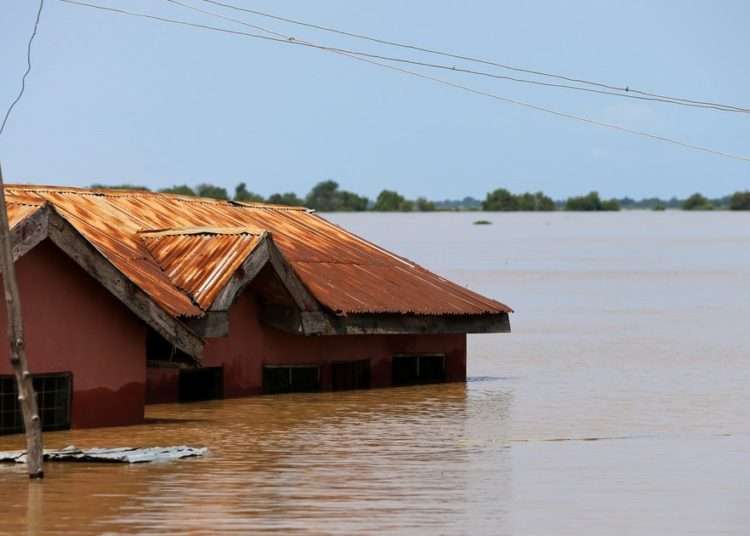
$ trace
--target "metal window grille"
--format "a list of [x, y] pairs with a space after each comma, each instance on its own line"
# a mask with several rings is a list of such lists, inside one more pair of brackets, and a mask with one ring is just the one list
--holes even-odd
[[267, 394], [299, 392], [315, 392], [320, 390], [320, 367], [317, 365], [263, 365], [263, 392]]
[[408, 385], [432, 383], [437, 383], [446, 381], [447, 373], [447, 359], [445, 354], [398, 354], [393, 357], [392, 364], [392, 380], [394, 385]]
[[[70, 428], [71, 414], [72, 373], [57, 373], [53, 374], [40, 374], [31, 376], [36, 394], [41, 423], [44, 431], [62, 430]], [[0, 376], [0, 434], [22, 433], [24, 429], [23, 419], [18, 398], [18, 393], [15, 378], [11, 376]]]
[[361, 360], [336, 362], [331, 364], [331, 381], [333, 390], [366, 389], [370, 387], [371, 379], [371, 367], [369, 358]]

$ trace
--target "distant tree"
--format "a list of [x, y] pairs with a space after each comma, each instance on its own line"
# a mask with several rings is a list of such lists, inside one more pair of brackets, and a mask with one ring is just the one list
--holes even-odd
[[505, 188], [500, 188], [486, 194], [486, 200], [482, 202], [482, 210], [489, 211], [515, 211], [519, 210], [519, 202], [518, 198]]
[[165, 188], [159, 190], [160, 193], [165, 193], [181, 195], [190, 196], [195, 196], [196, 194], [194, 190], [190, 186], [186, 185], [176, 185], [171, 187]]
[[667, 202], [655, 197], [645, 198], [635, 202], [634, 203], [631, 208], [636, 208], [658, 210], [666, 210], [667, 206]]
[[460, 210], [468, 210], [470, 211], [481, 210], [482, 202], [479, 200], [470, 196], [466, 196], [462, 201], [461, 199], [459, 206]]
[[750, 191], [738, 191], [733, 194], [730, 198], [729, 205], [730, 210], [745, 211], [750, 210]]
[[313, 187], [306, 197], [305, 201], [306, 207], [319, 211], [328, 212], [337, 211], [339, 202], [338, 197], [338, 183], [331, 180], [320, 182]]
[[367, 197], [361, 196], [349, 191], [338, 191], [339, 207], [337, 210], [342, 211], [350, 211], [355, 212], [366, 211], [369, 205], [369, 200]]
[[601, 210], [601, 201], [597, 192], [592, 192], [585, 196], [570, 197], [565, 201], [565, 210], [570, 211], [596, 211]]
[[436, 205], [434, 202], [430, 201], [424, 197], [418, 197], [415, 203], [416, 210], [422, 212], [430, 212], [436, 210]]
[[287, 192], [285, 193], [275, 193], [268, 197], [267, 202], [271, 204], [291, 206], [304, 206], [304, 201], [298, 197], [295, 193], [291, 192]]
[[565, 203], [564, 208], [567, 211], [619, 211], [620, 207], [618, 201], [614, 199], [603, 201], [600, 198], [598, 192], [593, 191], [584, 196], [574, 197], [568, 198]]
[[206, 183], [200, 183], [196, 188], [196, 194], [200, 197], [204, 197], [222, 200], [228, 200], [229, 198], [228, 194], [225, 188], [213, 185]]
[[390, 212], [395, 212], [399, 211], [404, 212], [412, 211], [414, 208], [414, 203], [408, 200], [401, 195], [394, 191], [388, 190], [382, 190], [378, 196], [372, 209], [373, 211]]
[[453, 200], [447, 199], [435, 202], [436, 210], [465, 211], [476, 211], [481, 209], [481, 201], [469, 196], [468, 196], [460, 200]]
[[146, 191], [150, 191], [150, 189], [144, 186], [128, 184], [108, 185], [96, 183], [90, 186], [90, 188], [95, 189], [118, 189], [127, 190]]
[[246, 182], [241, 182], [235, 187], [235, 191], [234, 200], [241, 202], [263, 202], [264, 200], [263, 196], [254, 192], [247, 190]]
[[540, 211], [555, 211], [557, 207], [553, 199], [546, 195], [541, 192], [534, 193], [535, 199], [535, 210]]
[[482, 210], [489, 211], [552, 211], [556, 209], [555, 203], [552, 199], [541, 192], [532, 193], [528, 192], [523, 194], [515, 195], [506, 189], [500, 188], [488, 193], [484, 202], [482, 202]]
[[554, 201], [552, 199], [541, 192], [537, 192], [535, 193], [526, 193], [515, 196], [517, 209], [515, 210], [524, 211], [554, 211], [556, 208]]
[[369, 200], [350, 191], [340, 190], [337, 182], [330, 180], [317, 183], [308, 194], [305, 200], [305, 205], [312, 209], [323, 212], [348, 211], [363, 211], [367, 209]]
[[525, 194], [514, 195], [515, 201], [515, 210], [522, 211], [535, 211], [536, 203], [534, 194], [528, 193], [523, 193]]
[[713, 207], [707, 198], [699, 193], [695, 193], [686, 199], [682, 204], [682, 209], [691, 211], [696, 210], [712, 210]]

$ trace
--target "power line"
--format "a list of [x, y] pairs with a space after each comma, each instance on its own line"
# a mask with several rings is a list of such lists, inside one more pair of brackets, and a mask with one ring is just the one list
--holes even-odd
[[283, 39], [287, 41], [292, 40], [297, 43], [322, 49], [385, 68], [390, 69], [421, 78], [433, 81], [476, 94], [489, 97], [567, 118], [582, 121], [597, 126], [610, 128], [625, 132], [642, 136], [659, 141], [675, 144], [684, 148], [702, 151], [711, 154], [748, 161], [750, 158], [739, 155], [734, 155], [652, 134], [647, 132], [630, 129], [618, 125], [605, 123], [549, 109], [499, 96], [426, 75], [359, 57], [355, 53], [341, 49], [318, 46], [272, 30], [240, 20], [191, 6], [178, 0], [165, 0], [189, 9], [244, 25]]
[[[561, 88], [598, 94], [629, 98], [646, 101], [652, 101], [690, 107], [710, 109], [726, 112], [741, 113], [750, 113], [750, 109], [744, 110], [716, 105], [702, 104], [693, 104], [671, 99], [625, 94], [604, 90], [513, 77], [469, 69], [456, 66], [424, 62], [416, 60], [383, 55], [336, 47], [325, 46], [325, 50], [340, 52], [375, 59], [430, 68], [515, 82], [546, 87]], [[198, 12], [236, 23], [288, 40], [293, 40], [298, 44], [309, 46], [313, 43], [294, 38], [233, 17], [229, 17], [213, 12], [204, 10], [177, 0], [164, 0], [170, 3]]]
[[310, 23], [257, 10], [241, 7], [217, 0], [202, 0], [202, 1], [223, 7], [305, 27], [390, 46], [398, 47], [426, 53], [488, 65], [503, 69], [562, 80], [569, 82], [583, 84], [628, 94], [633, 93], [644, 96], [686, 103], [731, 109], [735, 111], [750, 112], [749, 108], [700, 100], [676, 97], [634, 89], [627, 86], [620, 86], [536, 70], [518, 67], [489, 60], [419, 46], [346, 31], [335, 28]]
[[22, 77], [20, 90], [17, 96], [11, 103], [5, 114], [2, 122], [0, 125], [0, 137], [4, 131], [8, 120], [13, 110], [25, 93], [26, 79], [30, 72], [32, 67], [31, 60], [31, 50], [33, 42], [37, 34], [41, 15], [44, 4], [44, 0], [40, 0], [39, 8], [38, 8], [32, 33], [28, 41], [27, 48], [27, 67]]
[[200, 29], [265, 40], [272, 42], [292, 44], [299, 44], [313, 48], [347, 56], [358, 61], [369, 63], [380, 67], [434, 82], [478, 95], [557, 116], [600, 127], [620, 131], [702, 152], [737, 160], [750, 162], [750, 157], [728, 153], [662, 136], [613, 124], [595, 120], [585, 117], [558, 111], [490, 93], [442, 79], [343, 52], [330, 49], [326, 47], [300, 41], [266, 36], [172, 19], [114, 8], [73, 0], [58, 0], [65, 3], [131, 16], [153, 20]]

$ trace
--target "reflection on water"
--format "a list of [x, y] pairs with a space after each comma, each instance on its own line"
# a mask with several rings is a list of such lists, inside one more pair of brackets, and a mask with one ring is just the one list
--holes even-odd
[[[496, 500], [507, 494], [509, 464], [505, 431], [511, 397], [499, 380], [469, 383], [353, 392], [275, 396], [182, 405], [153, 406], [148, 413], [156, 421], [146, 426], [47, 434], [50, 448], [73, 442], [78, 446], [179, 444], [206, 445], [212, 450], [209, 457], [165, 464], [130, 466], [69, 464], [47, 465], [48, 478], [40, 485], [27, 483], [21, 466], [3, 466], [0, 502], [10, 509], [2, 528], [10, 533], [41, 530], [51, 533], [72, 527], [81, 532], [127, 531], [156, 533], [202, 528], [219, 531], [333, 534], [378, 533], [398, 527], [461, 531], [476, 518], [500, 527], [508, 521]], [[8, 438], [1, 443], [5, 447], [15, 442]]]
[[[210, 533], [500, 535], [747, 534], [750, 523], [750, 337], [750, 217], [746, 214], [666, 213], [489, 215], [495, 225], [474, 227], [472, 214], [336, 215], [333, 220], [475, 289], [506, 301], [515, 308], [512, 334], [470, 337], [468, 383], [342, 393], [306, 394], [150, 407], [148, 426], [44, 434], [48, 446], [145, 446], [181, 444], [210, 447], [207, 458], [143, 466], [48, 464], [44, 483], [28, 482], [21, 466], [0, 466], [0, 532], [5, 534], [110, 533]], [[0, 437], [0, 450], [22, 447], [21, 437]]]

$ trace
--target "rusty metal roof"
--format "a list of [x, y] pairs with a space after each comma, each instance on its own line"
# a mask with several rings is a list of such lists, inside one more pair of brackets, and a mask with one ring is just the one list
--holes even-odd
[[18, 223], [26, 218], [41, 208], [44, 203], [32, 204], [24, 204], [6, 201], [9, 227], [12, 228]]
[[188, 294], [195, 303], [203, 310], [208, 309], [218, 294], [247, 257], [258, 244], [262, 233], [238, 233], [231, 230], [222, 234], [218, 228], [209, 233], [190, 232], [181, 234], [170, 231], [141, 234], [148, 250], [173, 284]]
[[510, 308], [449, 281], [399, 256], [389, 252], [351, 233], [304, 208], [233, 202], [139, 191], [82, 189], [61, 187], [7, 185], [6, 192], [9, 209], [19, 214], [47, 201], [125, 275], [174, 316], [200, 317], [241, 263], [253, 250], [262, 231], [269, 232], [278, 248], [311, 293], [325, 308], [341, 314], [386, 313], [441, 315], [510, 313]]

